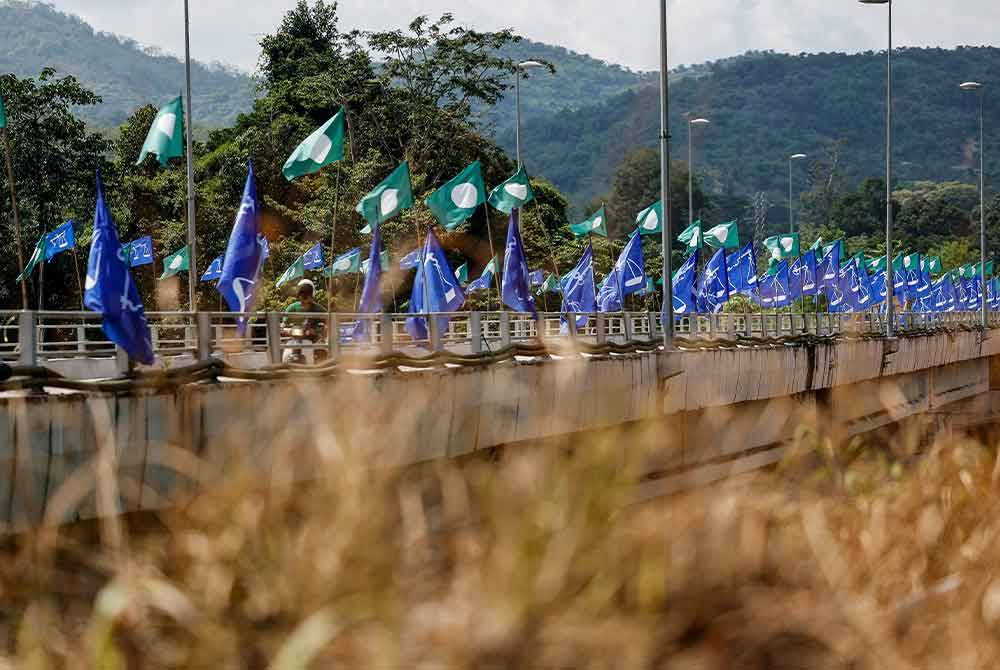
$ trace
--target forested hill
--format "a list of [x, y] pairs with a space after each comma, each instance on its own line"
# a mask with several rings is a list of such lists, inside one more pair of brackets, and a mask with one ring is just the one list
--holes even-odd
[[[148, 103], [159, 104], [179, 94], [184, 87], [184, 67], [177, 58], [159, 54], [127, 39], [95, 31], [79, 18], [62, 13], [48, 5], [10, 0], [0, 0], [0, 72], [10, 72], [20, 76], [37, 76], [44, 67], [53, 67], [61, 74], [71, 74], [103, 98], [103, 104], [82, 110], [85, 119], [94, 126], [110, 129], [122, 123], [139, 107]], [[206, 127], [219, 127], [231, 124], [239, 113], [249, 110], [253, 101], [252, 82], [247, 75], [220, 67], [211, 67], [196, 63], [193, 69], [194, 102], [197, 110], [196, 125]]]
[[[714, 192], [747, 195], [763, 189], [778, 203], [787, 200], [787, 155], [805, 151], [812, 159], [823, 158], [833, 143], [841, 141], [839, 170], [846, 182], [884, 173], [885, 54], [848, 54], [785, 55], [761, 51], [708, 66], [708, 75], [679, 79], [670, 90], [674, 157], [687, 160], [687, 113], [710, 118], [712, 125], [699, 131], [697, 169]], [[1000, 70], [1000, 50], [993, 48], [962, 48], [955, 50], [931, 49], [903, 49], [895, 56], [895, 157], [900, 181], [971, 179], [972, 153], [978, 132], [976, 95], [961, 91], [957, 84], [973, 79], [987, 83], [986, 91], [995, 90]], [[550, 177], [578, 208], [608, 192], [616, 167], [632, 148], [656, 145], [658, 130], [658, 89], [648, 85], [580, 109], [564, 111], [526, 121], [522, 136], [525, 160], [530, 171]], [[987, 183], [995, 183], [1000, 175], [1000, 164], [989, 158], [999, 156], [1000, 134], [987, 132]], [[991, 104], [987, 93], [986, 128], [1000, 128], [1000, 104]]]

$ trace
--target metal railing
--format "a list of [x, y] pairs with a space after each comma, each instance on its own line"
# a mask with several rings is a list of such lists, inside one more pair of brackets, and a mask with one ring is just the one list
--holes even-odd
[[[541, 313], [538, 321], [526, 314], [487, 311], [432, 314], [427, 338], [415, 338], [407, 326], [408, 314], [310, 314], [203, 312], [156, 312], [147, 314], [154, 351], [161, 362], [177, 365], [218, 356], [237, 366], [255, 367], [279, 363], [299, 353], [309, 361], [355, 354], [383, 354], [396, 351], [418, 356], [440, 351], [471, 355], [505, 348], [513, 344], [561, 337], [596, 344], [659, 340], [662, 336], [661, 316], [655, 312], [572, 315]], [[116, 370], [127, 368], [127, 359], [104, 334], [100, 315], [89, 312], [61, 312], [0, 311], [0, 361], [30, 366], [69, 361], [101, 359], [116, 360]], [[677, 337], [713, 340], [737, 340], [743, 338], [782, 338], [806, 335], [826, 336], [846, 333], [877, 334], [885, 330], [885, 315], [774, 312], [691, 314], [676, 318]], [[980, 312], [928, 313], [897, 313], [896, 324], [899, 333], [958, 326], [979, 327]], [[295, 327], [309, 325], [313, 341], [301, 341]], [[990, 313], [990, 327], [1000, 327], [1000, 313]], [[237, 319], [246, 319], [245, 333], [238, 332]]]

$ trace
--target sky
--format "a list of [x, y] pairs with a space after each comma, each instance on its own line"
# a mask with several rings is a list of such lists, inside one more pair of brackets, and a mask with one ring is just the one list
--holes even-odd
[[[558, 45], [637, 70], [657, 69], [659, 61], [658, 43], [658, 0], [506, 0], [499, 2], [472, 2], [468, 0], [340, 0], [341, 28], [378, 29], [404, 27], [413, 16], [451, 11], [459, 22], [484, 30], [511, 27], [527, 38]], [[783, 52], [862, 51], [886, 48], [887, 6], [860, 4], [852, 0], [670, 0], [670, 67], [737, 55], [746, 51], [770, 49]], [[192, 55], [203, 62], [222, 62], [250, 72], [255, 68], [260, 36], [274, 31], [284, 13], [296, 0], [192, 0]], [[898, 46], [990, 45], [1000, 24], [1000, 3], [995, 0], [910, 0], [894, 5], [894, 43]], [[80, 16], [97, 29], [120, 34], [176, 55], [183, 54], [183, 3], [179, 0], [47, 0], [60, 9]]]

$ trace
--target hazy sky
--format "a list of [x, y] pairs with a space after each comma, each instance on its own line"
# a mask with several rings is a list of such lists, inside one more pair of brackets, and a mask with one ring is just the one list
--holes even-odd
[[[658, 63], [657, 38], [658, 0], [505, 0], [498, 2], [459, 0], [340, 0], [341, 27], [373, 29], [404, 26], [413, 16], [451, 11], [459, 21], [487, 30], [511, 26], [526, 37], [559, 45], [637, 69], [654, 69]], [[861, 5], [853, 0], [671, 0], [671, 65], [696, 63], [738, 54], [750, 49], [772, 49], [785, 52], [856, 51], [885, 48], [886, 7]], [[191, 0], [193, 55], [202, 61], [221, 61], [251, 71], [256, 64], [258, 37], [274, 30], [284, 12], [295, 0]], [[1000, 3], [995, 0], [909, 0], [896, 4], [894, 15], [895, 40], [898, 45], [917, 46], [983, 45], [996, 39], [996, 26], [1000, 25]], [[183, 50], [182, 0], [48, 0], [59, 8], [81, 16], [98, 29], [121, 34], [179, 55]]]

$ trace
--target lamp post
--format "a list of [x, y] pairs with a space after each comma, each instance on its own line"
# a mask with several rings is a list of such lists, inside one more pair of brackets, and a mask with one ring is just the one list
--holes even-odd
[[674, 321], [671, 257], [672, 223], [670, 199], [670, 144], [669, 121], [668, 59], [668, 45], [667, 0], [660, 0], [660, 32], [659, 36], [660, 56], [660, 100], [661, 122], [660, 136], [661, 184], [661, 206], [663, 217], [661, 232], [663, 307], [662, 317], [665, 349], [669, 350], [673, 347]]
[[984, 159], [985, 147], [984, 124], [984, 86], [978, 82], [966, 82], [959, 85], [962, 90], [977, 92], [979, 97], [979, 123], [980, 139], [979, 143], [980, 165], [979, 183], [980, 205], [980, 228], [981, 262], [980, 270], [981, 286], [981, 311], [982, 327], [987, 329], [988, 321], [988, 303], [986, 299], [986, 278], [985, 274], [986, 262], [985, 196]]
[[185, 68], [186, 90], [185, 105], [186, 159], [187, 197], [187, 232], [189, 256], [188, 289], [189, 297], [189, 309], [193, 312], [198, 312], [197, 297], [195, 286], [198, 265], [197, 261], [196, 214], [193, 150], [193, 128], [191, 70], [190, 41], [190, 25], [189, 2], [185, 0], [184, 5], [185, 31]]
[[689, 221], [689, 226], [692, 226], [694, 222], [693, 203], [693, 183], [694, 167], [693, 144], [693, 137], [695, 126], [706, 126], [710, 124], [710, 120], [703, 118], [697, 118], [689, 121], [689, 146], [688, 169]]
[[[887, 282], [893, 281], [892, 234], [893, 222], [892, 185], [892, 43], [892, 0], [859, 0], [861, 4], [878, 5], [888, 5], [888, 26], [886, 115], [886, 179], [887, 201], [886, 236], [886, 262]], [[893, 291], [891, 283], [888, 290], [885, 334], [887, 338], [893, 338], [895, 311]]]
[[522, 166], [521, 147], [520, 133], [521, 125], [520, 82], [521, 74], [522, 70], [527, 70], [541, 68], [545, 68], [544, 64], [536, 61], [529, 60], [518, 63], [516, 67], [515, 80], [516, 130], [515, 128], [516, 144], [516, 158], [518, 170]]
[[793, 162], [807, 158], [806, 154], [799, 153], [790, 156], [789, 161], [789, 231], [791, 235], [795, 232], [794, 221], [793, 198], [793, 179], [792, 168]]

